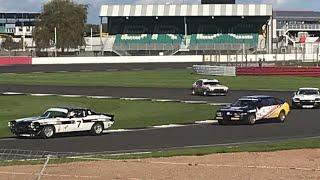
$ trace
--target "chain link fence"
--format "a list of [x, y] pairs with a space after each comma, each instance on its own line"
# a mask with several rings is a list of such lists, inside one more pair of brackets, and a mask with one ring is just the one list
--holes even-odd
[[105, 179], [105, 175], [112, 170], [111, 164], [125, 154], [96, 153], [68, 153], [60, 152], [38, 151], [27, 150], [5, 149], [0, 149], [0, 179], [29, 180], [39, 180], [52, 179], [56, 180], [75, 179], [81, 179], [85, 180], [92, 179]]

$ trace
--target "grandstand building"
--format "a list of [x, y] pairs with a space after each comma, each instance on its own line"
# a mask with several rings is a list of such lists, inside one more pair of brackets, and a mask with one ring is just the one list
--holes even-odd
[[101, 24], [104, 23], [108, 24], [109, 42], [104, 44], [101, 50], [111, 45], [113, 51], [120, 55], [162, 55], [185, 54], [216, 54], [252, 52], [261, 51], [270, 52], [272, 48], [272, 25], [272, 6], [264, 4], [217, 4], [181, 5], [169, 5], [103, 5], [100, 12]]
[[28, 36], [32, 36], [32, 32], [34, 27], [34, 23], [37, 18], [38, 16], [39, 18], [40, 13], [0, 13], [0, 34], [4, 35], [8, 35], [14, 37]]
[[274, 21], [276, 25], [275, 29], [274, 38], [273, 36], [275, 44], [274, 49], [278, 49], [281, 48], [282, 52], [286, 52], [290, 53], [298, 51], [298, 52], [313, 53], [317, 52], [319, 48], [320, 26], [320, 12], [306, 11], [274, 11], [273, 14]]

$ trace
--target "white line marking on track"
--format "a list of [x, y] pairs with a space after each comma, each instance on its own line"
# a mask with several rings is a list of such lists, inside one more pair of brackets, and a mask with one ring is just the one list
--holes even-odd
[[54, 73], [65, 73], [70, 71], [54, 71]]
[[106, 69], [106, 71], [119, 71], [119, 69]]
[[216, 124], [217, 122], [217, 120], [205, 120], [203, 121], [197, 121], [194, 123], [199, 124]]
[[170, 124], [168, 125], [164, 125], [152, 126], [150, 127], [157, 128], [166, 128], [179, 127], [183, 127], [188, 125], [176, 124]]
[[75, 98], [82, 97], [86, 97], [82, 95], [67, 95], [57, 94], [57, 96], [64, 97], [77, 97]]
[[1, 94], [8, 95], [23, 95], [25, 93], [12, 92], [4, 92]]
[[134, 100], [132, 101], [137, 100], [143, 100], [141, 101], [146, 100], [152, 100], [149, 98], [119, 98], [122, 100]]
[[208, 102], [206, 101], [182, 101], [180, 102], [191, 104], [208, 104]]
[[163, 102], [182, 102], [180, 100], [176, 100], [164, 99], [153, 99], [150, 101]]
[[57, 94], [30, 94], [28, 95], [35, 96], [55, 96]]
[[100, 99], [121, 99], [119, 97], [107, 96], [86, 96], [87, 98]]

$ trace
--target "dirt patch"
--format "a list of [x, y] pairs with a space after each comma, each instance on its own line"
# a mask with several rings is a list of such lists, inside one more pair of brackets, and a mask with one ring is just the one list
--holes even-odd
[[[77, 162], [55, 165], [51, 164], [47, 166], [41, 179], [43, 180], [70, 179], [115, 179], [120, 180], [124, 179], [137, 180], [165, 180], [169, 179], [178, 180], [185, 179], [183, 180], [193, 179], [201, 180], [216, 179], [235, 179], [239, 180], [258, 179], [271, 179], [284, 180], [291, 179], [295, 180], [308, 179], [320, 180], [320, 149], [309, 149], [307, 150], [296, 150], [258, 153], [247, 153], [249, 152], [235, 153], [217, 154], [202, 156], [173, 157], [167, 158], [156, 158], [129, 160], [108, 160], [89, 162]], [[42, 166], [38, 165], [32, 166], [18, 166], [0, 167], [0, 180], [5, 179], [23, 180], [32, 179], [37, 179], [38, 174], [41, 170]]]

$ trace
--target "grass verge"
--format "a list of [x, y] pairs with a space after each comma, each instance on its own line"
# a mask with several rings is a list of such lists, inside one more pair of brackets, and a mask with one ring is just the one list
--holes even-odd
[[[286, 140], [267, 143], [244, 144], [240, 145], [224, 146], [219, 146], [196, 148], [185, 148], [172, 150], [168, 150], [154, 151], [150, 153], [131, 154], [117, 155], [92, 155], [88, 154], [75, 156], [70, 155], [70, 158], [68, 155], [58, 156], [53, 155], [48, 163], [53, 164], [59, 164], [75, 162], [92, 161], [112, 159], [119, 160], [135, 159], [152, 158], [164, 157], [183, 156], [202, 156], [211, 154], [222, 153], [247, 152], [266, 152], [286, 150], [303, 149], [311, 149], [320, 148], [320, 138], [316, 138], [312, 139]], [[26, 165], [31, 165], [44, 164], [46, 157], [43, 157], [28, 159], [14, 160], [0, 160], [0, 166]]]
[[[86, 107], [98, 112], [110, 113], [115, 115], [115, 119], [116, 121], [112, 129], [125, 128], [135, 128], [176, 123], [193, 123], [197, 120], [201, 120], [212, 119], [214, 113], [218, 107], [202, 104], [187, 104], [175, 102], [163, 102], [141, 101], [134, 101], [111, 99], [102, 99], [80, 98], [62, 97], [54, 96], [42, 97], [22, 95], [16, 96], [0, 96], [1, 105], [0, 106], [0, 137], [12, 136], [7, 126], [7, 121], [25, 117], [40, 116], [47, 108], [58, 106], [67, 106]], [[196, 112], [202, 112], [200, 113], [194, 113]]]
[[300, 87], [320, 87], [320, 83], [319, 78], [303, 77], [289, 77], [267, 76], [247, 76], [225, 77], [221, 76], [217, 77], [206, 75], [200, 75], [192, 74], [190, 70], [145, 70], [143, 71], [127, 71], [105, 72], [76, 72], [54, 73], [45, 73], [41, 74], [37, 73], [23, 74], [2, 74], [0, 77], [0, 83], [9, 83], [32, 84], [61, 85], [99, 86], [113, 86], [136, 87], [152, 87], [175, 88], [190, 88], [195, 81], [200, 78], [216, 78], [231, 88], [237, 90], [254, 90], [258, 89], [285, 90], [295, 90]]
[[218, 153], [246, 152], [266, 152], [283, 150], [304, 149], [309, 149], [320, 148], [320, 138], [316, 138], [312, 139], [287, 140], [266, 143], [244, 144], [224, 146], [201, 147], [197, 148], [186, 148], [171, 150], [166, 150], [156, 151], [149, 153], [136, 154], [128, 155], [119, 155], [113, 156], [115, 155], [96, 156], [96, 158], [109, 159], [135, 159], [142, 158], [161, 157], [184, 156], [200, 156]]

